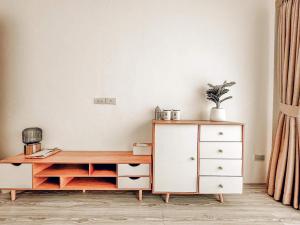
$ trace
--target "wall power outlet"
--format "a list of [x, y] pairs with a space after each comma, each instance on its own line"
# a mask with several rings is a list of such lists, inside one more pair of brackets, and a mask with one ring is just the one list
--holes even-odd
[[116, 105], [116, 98], [94, 98], [94, 104], [105, 104], [112, 105]]
[[94, 104], [106, 104], [106, 98], [94, 98]]
[[256, 161], [264, 161], [265, 159], [265, 155], [263, 155], [255, 154], [254, 159]]
[[116, 105], [116, 98], [105, 98], [105, 103], [108, 104], [112, 105]]

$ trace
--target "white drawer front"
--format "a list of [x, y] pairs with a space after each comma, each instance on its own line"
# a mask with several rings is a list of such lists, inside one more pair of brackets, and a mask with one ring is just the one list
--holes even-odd
[[118, 188], [121, 189], [150, 189], [150, 178], [148, 177], [131, 178], [129, 177], [118, 177]]
[[200, 130], [200, 141], [242, 141], [242, 126], [238, 125], [201, 125]]
[[149, 164], [118, 164], [118, 176], [149, 176], [150, 174], [150, 169]]
[[242, 142], [200, 142], [200, 158], [217, 159], [222, 159], [220, 158], [227, 159], [242, 159]]
[[231, 160], [211, 159], [200, 159], [200, 175], [217, 176], [241, 176], [242, 174], [242, 160]]
[[200, 194], [209, 194], [228, 193], [226, 194], [234, 193], [238, 193], [238, 194], [242, 193], [243, 187], [243, 178], [241, 177], [218, 177], [200, 176], [199, 179], [199, 190]]
[[2, 163], [4, 164], [0, 164], [0, 189], [3, 188], [32, 188], [32, 165], [30, 164], [15, 164], [15, 165], [7, 163]]

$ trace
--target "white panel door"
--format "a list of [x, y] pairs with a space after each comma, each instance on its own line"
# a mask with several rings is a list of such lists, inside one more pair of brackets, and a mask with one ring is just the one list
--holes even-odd
[[198, 125], [177, 125], [157, 124], [155, 126], [154, 173], [153, 192], [197, 192], [197, 143]]

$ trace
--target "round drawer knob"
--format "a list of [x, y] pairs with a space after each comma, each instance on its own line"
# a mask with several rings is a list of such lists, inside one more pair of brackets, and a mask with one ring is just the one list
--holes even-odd
[[223, 185], [221, 184], [218, 185], [219, 188], [223, 188]]
[[218, 167], [219, 170], [223, 170], [223, 167], [221, 166]]
[[190, 157], [191, 160], [195, 160], [195, 157]]
[[217, 134], [222, 135], [223, 135], [223, 132], [220, 132]]
[[223, 150], [221, 149], [218, 150], [219, 153], [223, 153]]

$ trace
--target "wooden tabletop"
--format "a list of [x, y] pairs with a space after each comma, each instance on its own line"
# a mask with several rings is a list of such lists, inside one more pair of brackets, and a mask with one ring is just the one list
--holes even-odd
[[152, 123], [155, 124], [189, 124], [206, 125], [242, 125], [244, 124], [240, 122], [224, 121], [219, 121], [201, 120], [152, 120]]
[[151, 156], [141, 156], [133, 155], [132, 151], [62, 151], [44, 159], [26, 159], [22, 153], [18, 155], [6, 158], [0, 161], [2, 163], [68, 163], [72, 164], [81, 163], [123, 163], [142, 164], [140, 163], [150, 164], [152, 161]]

